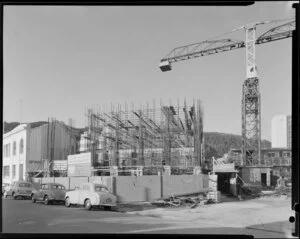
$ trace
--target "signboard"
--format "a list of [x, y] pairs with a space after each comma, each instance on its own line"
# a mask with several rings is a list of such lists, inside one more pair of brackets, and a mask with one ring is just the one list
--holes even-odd
[[233, 163], [214, 163], [213, 166], [213, 171], [216, 172], [237, 172], [237, 170], [235, 170], [235, 164]]
[[68, 176], [91, 176], [92, 165], [91, 160], [91, 153], [89, 152], [87, 153], [86, 153], [71, 155], [68, 156]]

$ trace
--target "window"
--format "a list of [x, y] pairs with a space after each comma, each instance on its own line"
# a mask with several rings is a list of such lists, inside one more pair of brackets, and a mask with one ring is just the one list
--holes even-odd
[[16, 154], [16, 142], [14, 140], [13, 145], [13, 156], [17, 155]]
[[48, 189], [48, 185], [47, 184], [43, 184], [41, 187], [41, 189]]
[[9, 177], [10, 175], [10, 171], [9, 173], [10, 169], [10, 166], [4, 166], [3, 169], [3, 176], [5, 177]]
[[4, 148], [3, 152], [3, 156], [5, 157], [9, 157], [10, 155], [10, 144], [7, 144], [3, 146], [3, 150]]
[[24, 140], [22, 139], [20, 140], [19, 153], [22, 154], [23, 154], [24, 146]]
[[16, 165], [13, 165], [12, 171], [12, 175], [14, 179], [16, 176]]
[[7, 150], [7, 155], [5, 156], [9, 157], [10, 155], [10, 144], [7, 144], [7, 148], [6, 152]]
[[273, 152], [268, 152], [268, 157], [275, 157], [275, 153]]
[[108, 188], [104, 186], [100, 185], [95, 185], [95, 191], [98, 192], [109, 192]]
[[286, 152], [282, 152], [282, 156], [285, 157], [286, 157]]
[[52, 188], [55, 189], [65, 190], [65, 187], [60, 185], [52, 185]]
[[31, 187], [31, 184], [29, 183], [19, 183], [19, 187]]
[[290, 152], [287, 152], [286, 155], [287, 157], [291, 157], [291, 156]]

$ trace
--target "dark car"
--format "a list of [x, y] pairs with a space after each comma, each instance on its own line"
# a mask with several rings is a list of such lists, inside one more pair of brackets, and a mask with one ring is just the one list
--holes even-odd
[[11, 196], [15, 199], [20, 198], [30, 198], [31, 195], [34, 189], [31, 183], [23, 181], [16, 181], [11, 185], [6, 187], [6, 188], [3, 195], [6, 199], [7, 196]]
[[52, 203], [53, 202], [64, 202], [65, 198], [66, 189], [64, 185], [57, 183], [44, 183], [46, 184], [41, 184], [41, 185], [40, 189], [36, 190], [34, 190], [31, 196], [32, 202], [34, 203], [37, 201], [42, 201], [47, 205]]

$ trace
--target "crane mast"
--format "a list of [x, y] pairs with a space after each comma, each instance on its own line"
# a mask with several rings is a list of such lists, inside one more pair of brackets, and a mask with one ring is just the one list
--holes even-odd
[[252, 23], [236, 29], [231, 32], [242, 29], [245, 29], [245, 41], [239, 41], [231, 39], [224, 39], [205, 41], [198, 43], [175, 48], [164, 58], [160, 62], [160, 68], [163, 72], [172, 70], [171, 64], [180, 61], [186, 60], [241, 48], [246, 48], [246, 79], [243, 83], [242, 90], [242, 156], [241, 166], [250, 166], [261, 165], [261, 112], [261, 97], [259, 89], [259, 80], [257, 76], [257, 71], [255, 55], [255, 45], [270, 42], [287, 38], [292, 36], [292, 32], [295, 28], [295, 21], [291, 21], [281, 25], [272, 28], [256, 39], [256, 26], [258, 25], [284, 21], [286, 20], [279, 20], [277, 21], [267, 21]]

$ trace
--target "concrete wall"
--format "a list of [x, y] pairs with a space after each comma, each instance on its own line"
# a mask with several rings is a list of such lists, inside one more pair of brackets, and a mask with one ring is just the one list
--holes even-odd
[[112, 178], [109, 176], [94, 176], [90, 177], [90, 182], [96, 182], [107, 186], [112, 193], [113, 191], [113, 186], [112, 182], [113, 182]]
[[95, 182], [93, 181], [106, 185], [112, 192], [111, 181], [112, 181], [110, 177], [45, 177], [43, 178], [34, 178], [33, 181], [40, 184], [45, 183], [50, 183], [52, 182], [59, 183], [65, 186], [67, 190], [71, 190], [75, 189], [75, 187], [80, 185], [81, 183], [88, 182]]
[[56, 179], [55, 177], [53, 181], [56, 183], [59, 183], [63, 185], [68, 189], [69, 189], [69, 185], [70, 179], [67, 177], [57, 177]]
[[44, 178], [35, 178], [34, 181], [40, 183], [54, 182], [63, 184], [68, 190], [71, 190], [85, 182], [97, 182], [106, 185], [117, 197], [119, 202], [142, 201], [153, 201], [162, 197], [168, 197], [175, 194], [196, 193], [208, 188], [208, 175], [180, 175], [162, 176], [152, 175], [150, 176], [129, 176], [111, 177], [107, 176], [103, 177], [98, 176], [88, 177], [64, 177], [56, 178], [52, 177]]
[[117, 196], [119, 202], [140, 201], [152, 201], [161, 197], [161, 184], [162, 184], [160, 176], [151, 175], [151, 176], [134, 177], [130, 176], [116, 177], [115, 180], [115, 192], [114, 192]]
[[74, 190], [76, 186], [77, 187], [82, 183], [90, 182], [89, 181], [89, 177], [70, 177], [70, 187], [71, 191], [73, 188]]
[[163, 179], [163, 195], [164, 197], [168, 197], [174, 194], [180, 194], [198, 192], [203, 189], [203, 176], [201, 175], [172, 175], [168, 176], [164, 176]]

